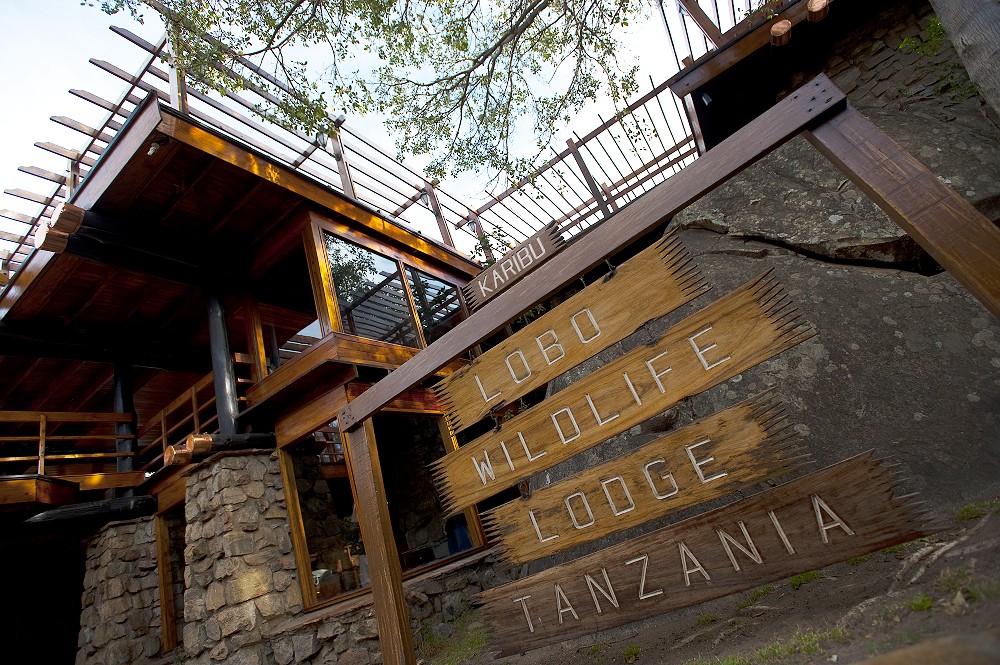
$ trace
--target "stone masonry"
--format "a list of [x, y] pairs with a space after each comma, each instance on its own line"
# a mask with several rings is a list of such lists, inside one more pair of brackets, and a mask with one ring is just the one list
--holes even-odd
[[88, 544], [82, 603], [81, 626], [78, 643], [77, 665], [91, 664], [114, 665], [147, 661], [159, 655], [161, 648], [160, 611], [155, 551], [155, 531], [153, 517], [111, 523], [100, 530]]

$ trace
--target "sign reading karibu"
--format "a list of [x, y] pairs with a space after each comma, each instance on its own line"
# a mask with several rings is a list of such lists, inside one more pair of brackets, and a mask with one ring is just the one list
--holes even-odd
[[812, 570], [931, 533], [918, 501], [890, 498], [897, 484], [892, 474], [869, 452], [748, 498], [483, 593], [484, 610], [493, 625], [495, 639], [504, 656], [519, 653], [557, 641], [570, 639], [744, 590], [806, 570]]
[[[669, 328], [659, 339], [628, 352], [541, 403], [507, 421], [496, 430], [482, 436], [436, 461], [432, 466], [444, 509], [455, 514], [532, 474], [548, 468], [675, 405], [679, 400], [699, 393], [814, 335], [812, 328], [802, 324], [786, 301], [783, 289], [766, 273]], [[616, 297], [633, 300], [641, 297], [624, 289]]]
[[[493, 409], [516, 400], [627, 336], [642, 324], [665, 315], [708, 290], [686, 252], [675, 238], [669, 237], [661, 240], [626, 262], [600, 280], [594, 282], [477, 358], [469, 365], [449, 376], [434, 387], [440, 402], [445, 406], [449, 423], [456, 433], [476, 423]], [[643, 294], [640, 308], [631, 298], [621, 297], [626, 293]]]
[[558, 226], [553, 222], [510, 250], [500, 259], [484, 270], [462, 289], [467, 302], [472, 309], [477, 309], [550, 258], [566, 245], [558, 230]]

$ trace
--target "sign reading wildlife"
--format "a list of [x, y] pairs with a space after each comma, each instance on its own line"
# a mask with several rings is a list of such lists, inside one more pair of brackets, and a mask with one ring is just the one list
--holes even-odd
[[[707, 290], [686, 252], [675, 238], [670, 237], [661, 240], [621, 265], [603, 279], [596, 281], [477, 358], [468, 366], [449, 376], [434, 388], [445, 409], [453, 432], [459, 432], [476, 423], [493, 409], [517, 399], [552, 380], [565, 371], [584, 361], [630, 334], [641, 325], [669, 313]], [[636, 301], [629, 294], [641, 299], [641, 307], [636, 307]]]
[[[676, 404], [680, 399], [697, 394], [813, 336], [813, 328], [800, 323], [782, 288], [767, 272], [668, 329], [659, 339], [629, 352], [530, 409], [503, 423], [499, 428], [438, 459], [432, 466], [443, 505], [448, 514], [457, 512], [636, 425]], [[645, 293], [632, 293], [625, 287], [614, 297], [635, 302], [646, 297]]]
[[487, 302], [562, 249], [565, 245], [556, 224], [553, 222], [510, 250], [499, 260], [484, 270], [462, 289], [468, 304], [473, 310], [480, 308]]
[[747, 589], [806, 570], [811, 570], [931, 533], [918, 503], [905, 498], [891, 498], [897, 483], [884, 464], [869, 452], [745, 499], [483, 593], [484, 610], [493, 625], [495, 638], [503, 656], [519, 653], [560, 640], [570, 639]]
[[504, 556], [516, 564], [534, 560], [719, 497], [737, 490], [783, 476], [803, 465], [808, 458], [794, 440], [779, 403], [771, 394], [763, 394], [666, 435], [635, 450], [536, 491], [521, 500], [505, 503], [483, 516], [490, 538], [506, 545]]

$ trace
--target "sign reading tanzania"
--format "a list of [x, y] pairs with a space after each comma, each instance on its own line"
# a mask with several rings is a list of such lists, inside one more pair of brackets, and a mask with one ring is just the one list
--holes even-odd
[[495, 639], [504, 657], [557, 641], [566, 640], [748, 589], [805, 570], [811, 570], [931, 533], [917, 501], [890, 498], [897, 483], [881, 461], [872, 459], [871, 451], [745, 499], [483, 593], [484, 610], [493, 625]]

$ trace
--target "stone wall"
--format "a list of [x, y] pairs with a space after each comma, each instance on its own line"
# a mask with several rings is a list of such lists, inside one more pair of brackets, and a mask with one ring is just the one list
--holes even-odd
[[77, 664], [123, 665], [129, 663], [149, 661], [159, 655], [161, 648], [160, 611], [155, 549], [155, 530], [153, 517], [112, 523], [100, 530], [88, 543], [82, 602], [81, 625], [78, 643]]

